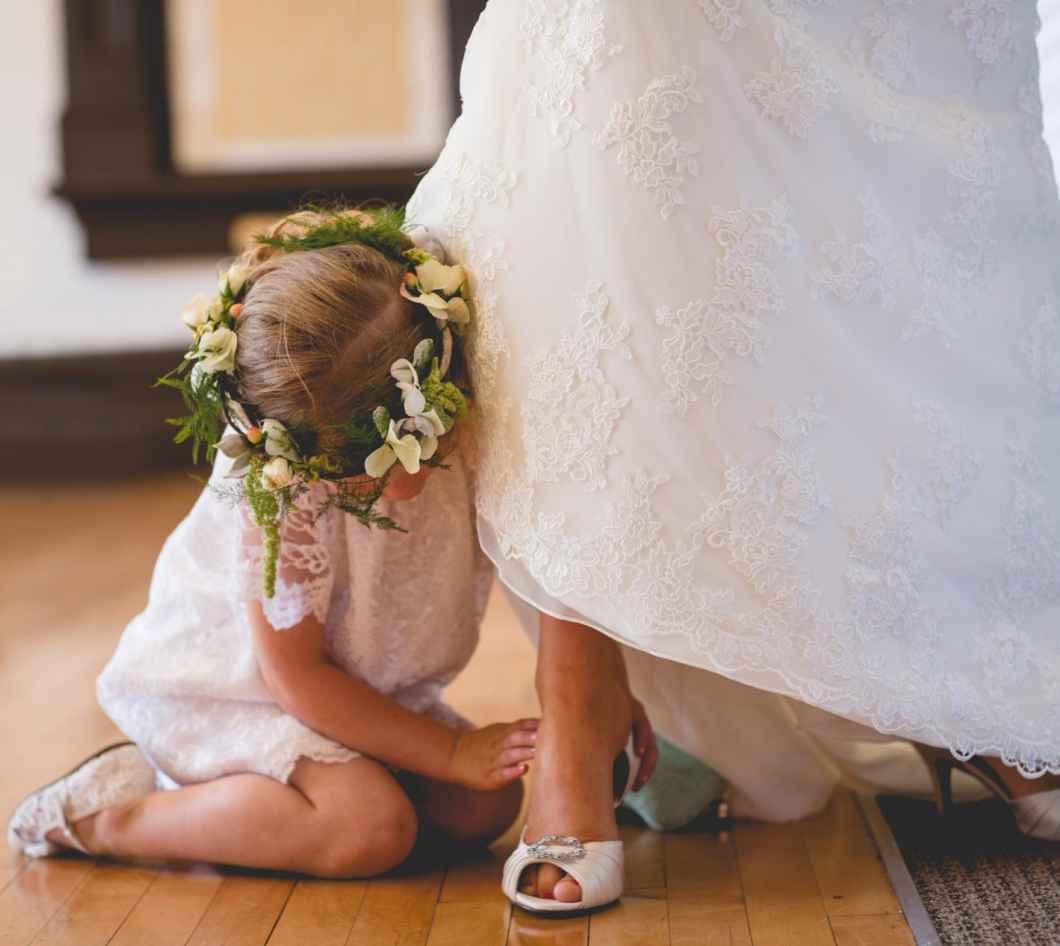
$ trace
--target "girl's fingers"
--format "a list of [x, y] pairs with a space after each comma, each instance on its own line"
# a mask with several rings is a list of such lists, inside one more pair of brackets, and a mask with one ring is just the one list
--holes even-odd
[[538, 728], [540, 721], [538, 718], [524, 718], [518, 720], [511, 724], [514, 729], [535, 730]]
[[516, 747], [507, 749], [501, 752], [498, 759], [499, 763], [502, 767], [530, 761], [534, 758], [535, 750], [531, 747]]
[[496, 787], [499, 788], [522, 777], [528, 770], [528, 766], [524, 763], [520, 764], [507, 766], [495, 770]]
[[502, 744], [505, 747], [514, 747], [521, 746], [528, 747], [536, 744], [536, 730], [522, 729], [512, 729], [505, 737]]

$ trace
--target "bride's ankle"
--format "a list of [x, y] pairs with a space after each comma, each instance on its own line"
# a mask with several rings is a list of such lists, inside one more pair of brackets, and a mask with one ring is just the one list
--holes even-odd
[[565, 740], [575, 739], [579, 735], [588, 735], [595, 744], [602, 744], [613, 754], [617, 754], [626, 744], [632, 723], [632, 703], [627, 691], [616, 687], [594, 686], [582, 691], [568, 691], [554, 692], [541, 699], [543, 725], [557, 733]]

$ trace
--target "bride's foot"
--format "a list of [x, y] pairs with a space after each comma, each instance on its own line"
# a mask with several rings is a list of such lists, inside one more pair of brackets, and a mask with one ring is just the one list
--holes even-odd
[[952, 806], [951, 774], [956, 768], [977, 779], [980, 783], [1008, 805], [1014, 816], [1018, 830], [1028, 837], [1060, 843], [1060, 777], [1049, 775], [1036, 779], [1026, 779], [1015, 769], [994, 758], [975, 756], [965, 761], [957, 760], [948, 750], [916, 744], [917, 749], [929, 767], [935, 786], [937, 803], [940, 813], [945, 814]]
[[1022, 798], [1052, 790], [1060, 789], [1060, 775], [1045, 775], [1039, 778], [1032, 779], [1022, 776], [1016, 768], [1006, 765], [999, 759], [989, 757], [981, 759], [993, 770], [995, 775], [1008, 791], [1012, 798]]
[[[614, 809], [613, 768], [616, 755], [622, 751], [629, 737], [633, 713], [628, 691], [619, 685], [604, 684], [593, 688], [594, 692], [572, 700], [552, 693], [539, 730], [533, 783], [524, 837], [529, 844], [547, 835], [573, 836], [582, 841], [612, 841], [618, 838]], [[525, 868], [519, 882], [519, 891], [532, 896], [575, 904], [583, 896], [579, 884], [554, 864], [541, 864]]]

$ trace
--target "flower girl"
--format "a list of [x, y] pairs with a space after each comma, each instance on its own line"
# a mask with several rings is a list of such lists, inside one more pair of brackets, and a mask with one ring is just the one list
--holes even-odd
[[385, 208], [373, 211], [302, 211], [284, 219], [222, 274], [218, 295], [198, 300], [183, 313], [194, 340], [181, 365], [161, 382], [180, 390], [189, 409], [176, 434], [215, 460], [208, 487], [165, 543], [154, 572], [148, 606], [129, 626], [97, 684], [101, 706], [133, 742], [107, 748], [21, 803], [9, 823], [9, 843], [32, 857], [69, 849], [116, 857], [199, 860], [333, 877], [376, 875], [404, 861], [424, 828], [460, 840], [488, 840], [501, 834], [518, 814], [522, 776], [534, 754], [536, 719], [474, 728], [441, 702], [441, 689], [467, 664], [475, 646], [493, 570], [476, 542], [472, 488], [460, 432], [468, 415], [460, 334], [472, 315], [466, 274], [460, 265], [446, 265], [429, 241], [418, 247], [406, 233], [401, 212]]

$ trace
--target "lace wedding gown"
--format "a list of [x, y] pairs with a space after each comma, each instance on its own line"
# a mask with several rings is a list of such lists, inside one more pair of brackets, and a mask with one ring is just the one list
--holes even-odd
[[[1028, 774], [1060, 770], [1060, 217], [1051, 159], [1042, 139], [1033, 0], [562, 0], [491, 0], [469, 41], [461, 78], [463, 112], [410, 205], [409, 219], [428, 226], [471, 271], [478, 312], [469, 356], [484, 430], [477, 510], [481, 540], [506, 585], [539, 609], [592, 625], [627, 645], [650, 698], [691, 743], [698, 732], [734, 733], [749, 691], [716, 674], [891, 734], [974, 753], [997, 753]], [[707, 740], [722, 756], [749, 751], [738, 744]]]
[[[205, 489], [164, 545], [155, 568], [147, 608], [130, 623], [96, 686], [101, 707], [150, 759], [169, 787], [250, 771], [286, 781], [299, 757], [329, 762], [349, 761], [359, 754], [311, 730], [277, 706], [258, 670], [244, 602], [261, 597], [261, 533], [249, 520], [249, 513], [214, 489]], [[411, 530], [410, 534], [370, 530], [333, 507], [317, 520], [314, 513], [330, 484], [316, 483], [283, 522], [275, 597], [262, 600], [265, 615], [280, 634], [310, 613], [325, 625], [329, 653], [338, 666], [409, 708], [457, 726], [465, 724], [441, 699], [441, 691], [471, 659], [494, 570], [475, 540], [473, 493], [464, 458], [456, 451], [447, 458], [450, 471], [434, 471], [418, 498], [401, 502], [381, 500], [380, 510]], [[210, 483], [223, 490], [230, 460], [218, 453]]]

